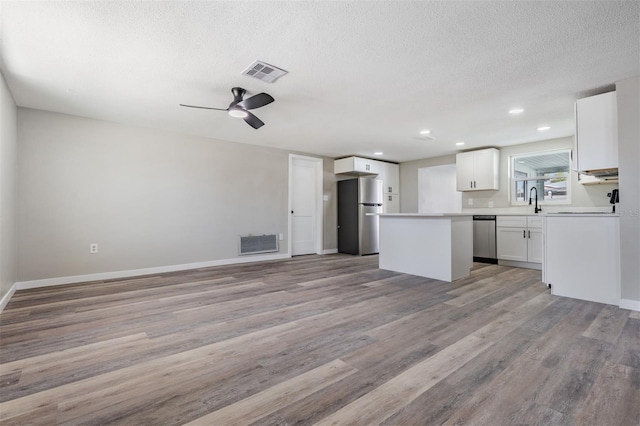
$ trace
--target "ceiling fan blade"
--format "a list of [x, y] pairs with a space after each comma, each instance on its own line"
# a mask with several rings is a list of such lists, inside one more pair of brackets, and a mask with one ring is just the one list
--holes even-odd
[[243, 100], [236, 104], [239, 106], [247, 110], [259, 108], [273, 102], [275, 98], [265, 93], [260, 93], [258, 94]]
[[180, 106], [193, 108], [206, 109], [212, 110], [227, 111], [228, 109], [213, 108], [209, 107], [197, 106], [193, 105], [179, 104]]
[[244, 119], [247, 123], [255, 129], [257, 129], [263, 126], [265, 124], [260, 119], [251, 113], [247, 111], [247, 115]]

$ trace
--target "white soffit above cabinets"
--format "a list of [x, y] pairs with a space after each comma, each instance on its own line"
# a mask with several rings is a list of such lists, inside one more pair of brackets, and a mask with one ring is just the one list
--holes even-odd
[[[612, 89], [615, 81], [640, 74], [640, 48], [639, 1], [480, 1], [369, 2], [355, 1], [315, 2], [229, 2], [213, 1], [119, 2], [4, 1], [0, 2], [2, 48], [0, 68], [18, 105], [22, 106], [239, 142], [338, 157], [348, 155], [370, 156], [379, 149], [386, 160], [404, 161], [456, 152], [455, 142], [465, 140], [465, 149], [513, 144], [573, 135], [573, 103], [577, 98]], [[246, 87], [249, 95], [267, 91], [277, 100], [259, 111], [266, 125], [257, 131], [238, 120], [230, 120], [223, 114], [179, 108], [178, 104], [226, 105], [232, 86]], [[241, 74], [256, 58], [288, 70], [288, 75], [270, 84]], [[432, 130], [431, 139], [415, 138], [424, 127]], [[542, 136], [536, 130], [541, 122], [552, 128]], [[517, 116], [507, 114], [515, 105], [526, 110]]]

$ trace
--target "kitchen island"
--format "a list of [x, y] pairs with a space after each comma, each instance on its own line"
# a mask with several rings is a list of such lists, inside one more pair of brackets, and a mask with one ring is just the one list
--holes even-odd
[[469, 276], [473, 261], [473, 232], [472, 215], [459, 213], [444, 214], [380, 214], [379, 229], [379, 267], [383, 269], [431, 278], [449, 282]]

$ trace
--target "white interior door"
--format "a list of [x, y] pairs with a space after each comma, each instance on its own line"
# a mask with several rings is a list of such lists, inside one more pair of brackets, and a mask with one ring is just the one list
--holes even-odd
[[291, 159], [290, 194], [291, 216], [290, 220], [291, 228], [291, 255], [299, 255], [319, 253], [320, 229], [321, 218], [318, 202], [321, 190], [318, 185], [322, 163], [322, 159], [307, 157], [293, 156]]
[[458, 213], [462, 211], [462, 193], [456, 190], [456, 164], [420, 168], [418, 171], [419, 213]]

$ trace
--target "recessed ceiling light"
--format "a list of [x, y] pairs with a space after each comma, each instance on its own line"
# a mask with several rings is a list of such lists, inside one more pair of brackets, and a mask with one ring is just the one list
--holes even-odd
[[550, 129], [550, 126], [542, 126], [537, 128], [538, 131], [546, 131]]
[[377, 151], [379, 152], [374, 152], [374, 155], [379, 156], [379, 155], [383, 155], [383, 152]]
[[431, 130], [423, 130], [419, 132], [421, 133], [419, 134], [423, 135], [427, 135], [431, 133]]
[[516, 115], [521, 113], [524, 112], [524, 109], [520, 108], [516, 108], [509, 110], [509, 114]]
[[457, 146], [461, 146], [465, 144], [465, 142], [457, 142], [456, 144]]

